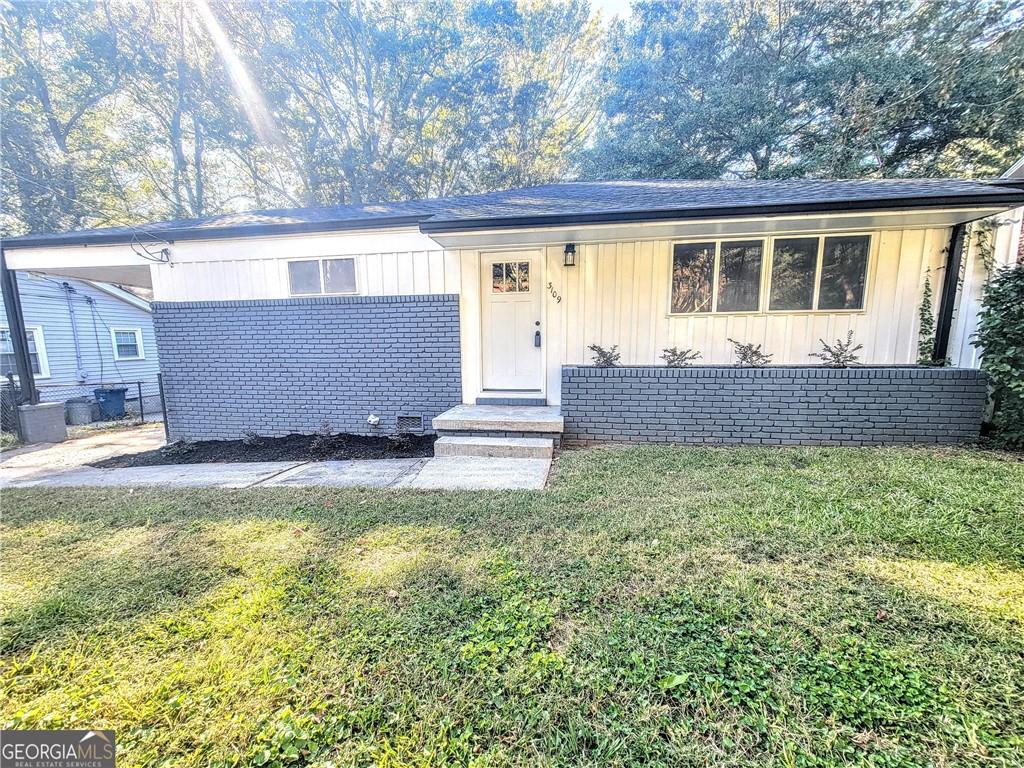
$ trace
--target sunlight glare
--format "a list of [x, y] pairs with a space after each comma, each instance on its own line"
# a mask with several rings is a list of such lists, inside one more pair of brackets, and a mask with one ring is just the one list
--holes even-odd
[[227, 69], [235, 92], [241, 103], [244, 110], [260, 141], [265, 144], [280, 146], [284, 144], [283, 137], [278, 128], [263, 96], [217, 19], [206, 0], [194, 0], [196, 8]]

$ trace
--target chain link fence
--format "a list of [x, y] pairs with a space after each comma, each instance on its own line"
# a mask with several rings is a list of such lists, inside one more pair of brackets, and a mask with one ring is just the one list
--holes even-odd
[[[70, 426], [84, 426], [92, 424], [124, 425], [128, 426], [163, 420], [164, 410], [162, 394], [159, 379], [122, 381], [95, 384], [50, 385], [45, 382], [36, 382], [40, 402], [63, 402], [65, 407], [65, 421]], [[9, 375], [0, 382], [0, 431], [9, 434], [16, 434], [18, 430], [17, 404], [19, 399], [19, 390], [16, 377]]]

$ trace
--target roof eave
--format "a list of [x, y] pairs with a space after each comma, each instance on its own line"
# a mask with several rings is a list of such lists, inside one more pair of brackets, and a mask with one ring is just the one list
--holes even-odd
[[481, 229], [513, 229], [570, 225], [642, 222], [804, 214], [932, 208], [1012, 207], [1024, 203], [1024, 189], [1013, 193], [915, 198], [902, 198], [848, 201], [824, 201], [813, 203], [779, 204], [752, 206], [724, 206], [695, 209], [667, 209], [638, 211], [600, 212], [585, 214], [544, 214], [540, 215], [432, 221], [428, 219], [420, 223], [420, 230], [427, 234], [465, 231]]
[[353, 231], [415, 225], [423, 221], [426, 216], [419, 215], [330, 222], [300, 222], [285, 224], [253, 224], [197, 229], [172, 229], [147, 231], [141, 226], [136, 233], [91, 234], [86, 231], [79, 237], [68, 235], [54, 235], [24, 236], [7, 240], [0, 240], [0, 247], [6, 250], [25, 248], [62, 246], [125, 245], [135, 242], [151, 243], [193, 240], [210, 240], [312, 233]]

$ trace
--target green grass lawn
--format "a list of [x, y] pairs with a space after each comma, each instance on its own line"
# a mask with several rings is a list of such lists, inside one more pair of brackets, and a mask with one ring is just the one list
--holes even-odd
[[315, 489], [242, 491], [13, 490], [2, 493], [2, 690], [0, 716], [6, 728], [114, 728], [121, 765], [374, 765], [387, 766], [684, 765], [1024, 765], [1024, 461], [981, 451], [611, 448], [565, 453], [546, 492], [437, 493]]

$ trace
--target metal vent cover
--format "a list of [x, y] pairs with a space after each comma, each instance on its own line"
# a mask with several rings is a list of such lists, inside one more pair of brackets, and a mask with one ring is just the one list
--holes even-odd
[[423, 429], [423, 421], [422, 416], [398, 415], [396, 423], [396, 432], [400, 434], [417, 433], [422, 433]]

